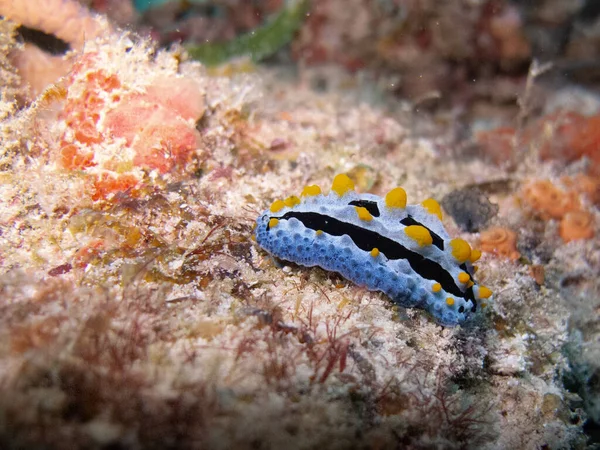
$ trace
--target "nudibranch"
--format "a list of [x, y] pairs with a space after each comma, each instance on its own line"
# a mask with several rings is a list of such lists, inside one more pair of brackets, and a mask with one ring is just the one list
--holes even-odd
[[278, 258], [305, 266], [319, 266], [325, 270], [337, 272], [347, 279], [370, 290], [383, 292], [399, 305], [424, 309], [432, 315], [437, 322], [445, 326], [453, 326], [464, 322], [480, 306], [484, 306], [493, 294], [487, 287], [477, 284], [474, 278], [476, 267], [472, 264], [482, 255], [461, 238], [451, 239], [441, 223], [442, 213], [439, 204], [433, 199], [428, 199], [417, 205], [408, 205], [405, 191], [400, 187], [390, 190], [384, 198], [371, 194], [359, 194], [354, 191], [354, 184], [346, 174], [335, 176], [330, 193], [326, 195], [315, 185], [305, 187], [300, 196], [292, 196], [276, 201], [257, 219], [256, 242], [265, 250]]

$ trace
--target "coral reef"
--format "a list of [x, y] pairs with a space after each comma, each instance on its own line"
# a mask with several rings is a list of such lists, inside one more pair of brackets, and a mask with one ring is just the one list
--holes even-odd
[[[68, 14], [34, 20], [44, 1], [0, 2], [7, 20], [1, 20], [0, 65], [3, 75], [0, 133], [0, 448], [370, 448], [585, 449], [589, 424], [597, 418], [598, 334], [600, 245], [597, 239], [559, 240], [560, 222], [584, 211], [598, 224], [597, 187], [591, 170], [594, 129], [582, 127], [576, 155], [543, 154], [544, 128], [515, 129], [511, 167], [495, 166], [482, 153], [453, 152], [456, 137], [439, 131], [439, 124], [453, 122], [454, 116], [440, 114], [433, 121], [409, 107], [362, 102], [359, 89], [317, 90], [286, 68], [254, 66], [251, 74], [233, 64], [211, 72], [177, 46], [160, 50], [142, 37], [119, 32], [72, 1], [47, 2]], [[413, 199], [442, 198], [463, 187], [476, 187], [496, 208], [469, 201], [464, 216], [483, 221], [473, 210], [495, 210], [481, 235], [460, 228], [462, 220], [446, 216], [440, 219], [447, 232], [461, 240], [493, 243], [478, 262], [476, 278], [495, 292], [475, 319], [453, 328], [443, 327], [419, 310], [392, 305], [384, 295], [347, 282], [338, 274], [274, 260], [251, 239], [257, 216], [283, 194], [292, 206], [304, 186], [326, 185], [336, 173], [350, 173], [359, 196], [368, 191], [380, 197], [401, 184]], [[490, 2], [457, 2], [468, 7], [464, 12], [449, 3], [434, 15], [433, 2], [424, 2], [423, 16], [410, 9], [406, 27], [384, 27], [375, 32], [394, 37], [377, 44], [386, 56], [405, 50], [397, 64], [406, 65], [418, 49], [447, 47], [447, 57], [426, 52], [413, 68], [435, 78], [462, 61], [502, 61], [503, 71], [517, 70], [526, 50], [518, 30], [510, 37], [492, 21], [517, 29], [523, 24], [507, 2], [490, 11]], [[14, 55], [24, 49], [15, 39], [14, 28], [24, 23], [68, 40], [70, 72], [36, 94], [22, 86]], [[366, 3], [351, 0], [337, 17], [350, 36], [338, 46], [372, 39], [369, 17], [353, 14]], [[309, 27], [328, 29], [334, 1], [326, 1], [311, 12]], [[348, 68], [357, 68], [364, 50], [357, 45], [337, 55]], [[496, 36], [472, 49], [465, 37], [481, 22], [484, 36]], [[397, 2], [370, 2], [368, 6], [398, 18]], [[57, 17], [75, 17], [69, 37], [56, 29]], [[81, 44], [77, 31], [111, 30]], [[561, 202], [547, 203], [546, 195], [577, 200], [577, 209]], [[442, 14], [439, 28], [419, 28]], [[304, 28], [294, 49], [307, 43]], [[423, 207], [439, 217], [433, 202]]]

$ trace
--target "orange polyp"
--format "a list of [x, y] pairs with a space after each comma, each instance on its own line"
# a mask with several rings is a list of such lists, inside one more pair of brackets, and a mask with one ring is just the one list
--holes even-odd
[[517, 234], [508, 228], [499, 227], [495, 227], [484, 231], [480, 234], [481, 244], [481, 250], [485, 252], [491, 253], [514, 260], [518, 259], [521, 256], [516, 247], [517, 239]]
[[560, 222], [559, 229], [559, 233], [561, 237], [566, 243], [574, 240], [579, 240], [590, 239], [594, 237], [594, 225], [593, 216], [591, 213], [584, 211], [573, 211], [567, 213]]
[[577, 195], [572, 192], [566, 192], [558, 188], [549, 180], [534, 180], [530, 182], [524, 187], [522, 192], [523, 200], [538, 214], [543, 218], [551, 218], [558, 219], [564, 216], [568, 212], [578, 209], [579, 205], [579, 200]]

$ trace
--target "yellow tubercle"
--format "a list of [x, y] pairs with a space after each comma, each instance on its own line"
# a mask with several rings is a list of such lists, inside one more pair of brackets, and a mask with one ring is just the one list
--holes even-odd
[[469, 280], [470, 282], [470, 277], [468, 273], [464, 272], [460, 272], [458, 276], [458, 281], [461, 283], [467, 283]]
[[428, 229], [423, 226], [419, 225], [411, 225], [404, 228], [405, 234], [416, 242], [422, 247], [431, 245], [433, 241], [430, 233]]
[[488, 288], [484, 286], [479, 286], [479, 298], [482, 299], [486, 299], [492, 296], [492, 291]]
[[373, 258], [375, 258], [379, 255], [380, 251], [376, 248], [373, 248], [370, 253]]
[[473, 263], [480, 259], [480, 258], [482, 254], [481, 250], [476, 249], [472, 249], [471, 252], [470, 258], [470, 262]]
[[316, 235], [319, 236], [323, 234], [323, 231], [321, 230], [316, 230]]
[[301, 197], [308, 196], [316, 196], [321, 194], [321, 188], [317, 185], [309, 185], [304, 188], [301, 194]]
[[427, 198], [429, 199], [424, 200], [421, 204], [429, 213], [435, 215], [441, 220], [442, 220], [442, 213], [441, 208], [438, 202], [431, 198]]
[[345, 174], [339, 174], [334, 177], [331, 190], [337, 193], [340, 197], [349, 191], [353, 191], [355, 187], [351, 179]]
[[294, 195], [287, 197], [284, 201], [285, 206], [292, 208], [293, 207], [299, 204], [300, 204], [300, 199], [296, 196], [292, 196]]
[[471, 248], [469, 244], [465, 240], [458, 238], [451, 240], [450, 244], [452, 248], [452, 254], [456, 260], [460, 263], [462, 263], [469, 259], [471, 252]]
[[455, 301], [454, 298], [450, 297], [449, 296], [446, 300], [446, 304], [449, 306], [453, 306]]
[[281, 209], [285, 207], [285, 203], [281, 200], [275, 200], [272, 204], [270, 208], [270, 211], [275, 213], [280, 211]]
[[432, 292], [437, 293], [441, 291], [441, 287], [442, 288], [440, 283], [434, 283], [432, 286]]
[[385, 197], [385, 203], [388, 208], [405, 208], [407, 203], [407, 196], [405, 191], [402, 187], [397, 187], [388, 192]]
[[356, 206], [355, 209], [359, 218], [360, 219], [366, 221], [370, 221], [374, 218], [373, 217], [365, 207], [360, 207]]
[[271, 218], [269, 221], [269, 228], [273, 228], [278, 225], [279, 221], [279, 220], [275, 218]]

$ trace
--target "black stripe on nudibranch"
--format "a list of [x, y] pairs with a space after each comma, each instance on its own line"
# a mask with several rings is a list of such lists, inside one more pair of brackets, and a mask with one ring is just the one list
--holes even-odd
[[366, 208], [369, 213], [373, 216], [375, 217], [379, 217], [380, 216], [380, 212], [377, 203], [378, 202], [366, 200], [354, 200], [349, 203], [349, 205]]
[[[475, 300], [475, 296], [473, 291], [473, 287], [472, 286], [468, 288], [467, 288], [464, 294], [464, 297], [472, 301], [474, 306], [472, 307], [471, 312], [475, 312], [477, 307], [477, 303]], [[469, 269], [465, 263], [459, 264], [459, 268], [470, 275], [472, 280], [475, 281], [473, 277], [473, 271]]]
[[442, 238], [427, 227], [421, 223], [415, 220], [412, 216], [408, 215], [408, 216], [400, 221], [400, 223], [406, 226], [414, 225], [418, 225], [426, 228], [429, 232], [432, 238], [432, 243], [441, 250], [444, 251], [444, 243]]
[[304, 226], [313, 230], [321, 230], [329, 235], [338, 236], [348, 235], [357, 247], [364, 251], [370, 252], [375, 247], [390, 260], [406, 259], [413, 270], [423, 278], [433, 280], [441, 284], [445, 291], [453, 294], [458, 297], [466, 298], [465, 293], [461, 291], [450, 274], [438, 263], [429, 259], [418, 253], [410, 250], [399, 243], [378, 233], [350, 223], [344, 222], [327, 215], [311, 212], [301, 212], [291, 211], [280, 217], [272, 217], [281, 220], [288, 220], [296, 217]]

